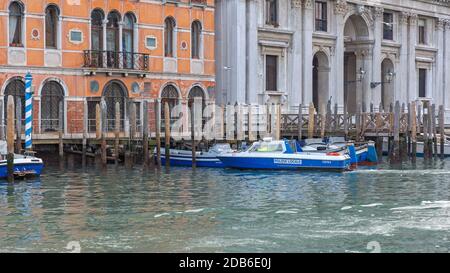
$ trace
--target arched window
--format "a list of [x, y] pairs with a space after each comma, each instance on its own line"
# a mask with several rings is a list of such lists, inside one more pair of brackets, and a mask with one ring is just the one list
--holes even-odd
[[107, 123], [106, 123], [108, 131], [115, 131], [115, 124], [116, 110], [115, 106], [117, 102], [120, 104], [120, 130], [122, 131], [124, 130], [125, 108], [126, 99], [127, 95], [127, 91], [122, 83], [113, 81], [106, 85], [105, 90], [104, 88], [103, 96], [105, 100], [107, 108]]
[[46, 8], [45, 25], [45, 35], [46, 48], [50, 48], [55, 49], [58, 47], [58, 30], [59, 12], [58, 8], [54, 5], [50, 5]]
[[194, 98], [201, 98], [203, 110], [206, 104], [205, 98], [205, 94], [202, 88], [198, 86], [194, 86], [189, 92], [188, 98], [189, 100], [189, 104], [191, 107], [194, 102]]
[[173, 108], [178, 104], [179, 96], [178, 92], [175, 86], [174, 86], [170, 84], [165, 87], [162, 91], [161, 96], [161, 118], [163, 121], [164, 117], [164, 113], [165, 103], [167, 102], [169, 106], [170, 113], [171, 113]]
[[15, 105], [16, 107], [19, 99], [21, 101], [22, 115], [22, 122], [24, 122], [25, 116], [25, 85], [23, 81], [19, 79], [13, 79], [7, 86], [4, 93], [4, 110], [5, 124], [7, 120], [7, 105], [8, 97], [9, 95], [13, 96]]
[[104, 14], [101, 10], [97, 9], [96, 9], [92, 11], [91, 18], [91, 48], [92, 50], [101, 51], [103, 50], [103, 28]]
[[129, 13], [127, 13], [124, 18], [123, 32], [122, 36], [124, 57], [124, 66], [127, 68], [131, 69], [133, 68], [134, 58], [134, 30], [135, 18], [133, 14]]
[[57, 82], [53, 81], [49, 81], [44, 84], [41, 93], [41, 130], [44, 132], [48, 132], [57, 131], [63, 128], [64, 112], [64, 92], [62, 86]]
[[200, 59], [201, 42], [201, 38], [202, 28], [201, 24], [199, 21], [195, 21], [192, 23], [191, 30], [191, 58], [196, 59]]
[[119, 23], [121, 19], [120, 14], [114, 11], [109, 13], [108, 17], [107, 30], [107, 53], [108, 67], [119, 68], [119, 54], [120, 48], [119, 43], [120, 39], [119, 30]]
[[24, 9], [22, 5], [18, 2], [15, 1], [10, 4], [9, 9], [9, 45], [12, 46], [17, 47], [21, 47], [23, 46], [22, 39], [22, 31], [23, 19]]
[[174, 33], [175, 25], [176, 27], [175, 20], [171, 17], [169, 17], [165, 19], [165, 25], [164, 36], [165, 48], [164, 46], [165, 52], [165, 57], [174, 57]]

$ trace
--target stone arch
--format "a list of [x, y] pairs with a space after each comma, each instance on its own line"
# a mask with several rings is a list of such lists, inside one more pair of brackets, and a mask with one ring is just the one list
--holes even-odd
[[354, 40], [368, 40], [373, 38], [372, 30], [370, 26], [372, 25], [371, 20], [366, 13], [351, 12], [347, 14], [344, 19], [345, 24], [344, 25], [344, 36], [348, 37], [357, 38]]
[[329, 79], [330, 69], [329, 58], [327, 54], [323, 51], [318, 51], [314, 54], [313, 61], [313, 102], [316, 108], [319, 112], [326, 109], [327, 102], [329, 99]]
[[102, 98], [106, 101], [107, 115], [107, 120], [106, 127], [109, 132], [115, 130], [116, 105], [117, 101], [120, 106], [120, 129], [124, 131], [128, 98], [129, 94], [128, 95], [128, 90], [126, 86], [122, 81], [118, 80], [112, 80], [105, 84], [102, 93]]
[[17, 106], [17, 100], [20, 99], [22, 108], [22, 119], [24, 122], [25, 116], [25, 82], [23, 78], [24, 77], [17, 76], [13, 77], [12, 77], [6, 81], [3, 87], [2, 93], [3, 97], [3, 101], [4, 109], [3, 107], [4, 122], [6, 125], [7, 115], [7, 96], [12, 95], [14, 99], [14, 102]]
[[64, 100], [65, 94], [64, 87], [61, 83], [61, 81], [53, 80], [47, 80], [42, 83], [42, 87], [40, 91], [40, 127], [42, 132], [52, 132], [57, 131], [64, 128]]

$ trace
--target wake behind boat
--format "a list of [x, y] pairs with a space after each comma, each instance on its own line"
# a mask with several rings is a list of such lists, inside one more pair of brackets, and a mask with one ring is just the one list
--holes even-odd
[[287, 140], [272, 140], [272, 138], [266, 138], [262, 141], [256, 142], [249, 148], [245, 152], [221, 154], [216, 157], [227, 167], [241, 169], [313, 169], [348, 170], [351, 163], [351, 159], [347, 152], [347, 147], [339, 148], [326, 152], [312, 149], [305, 152], [297, 142], [291, 143]]
[[[35, 176], [40, 176], [43, 168], [43, 163], [42, 159], [35, 157], [34, 155], [28, 154], [20, 155], [22, 154], [14, 154], [14, 166], [13, 168], [14, 172], [14, 176], [18, 177]], [[6, 158], [7, 152], [7, 146], [6, 141], [0, 141], [0, 179], [5, 179], [8, 177], [7, 162]]]

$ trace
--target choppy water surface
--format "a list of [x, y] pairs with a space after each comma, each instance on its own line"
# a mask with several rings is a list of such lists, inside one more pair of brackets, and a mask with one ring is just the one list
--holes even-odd
[[416, 167], [405, 165], [400, 169], [393, 169], [386, 165], [362, 168], [348, 173], [248, 171], [178, 168], [144, 171], [139, 166], [131, 170], [110, 166], [106, 171], [94, 166], [84, 169], [71, 160], [60, 164], [48, 160], [44, 175], [38, 180], [19, 181], [14, 184], [0, 183], [0, 251], [29, 252], [67, 251], [68, 242], [78, 241], [82, 252], [107, 251], [124, 252], [370, 252], [371, 246], [384, 252], [450, 252], [450, 161], [439, 161], [429, 166], [420, 161]]

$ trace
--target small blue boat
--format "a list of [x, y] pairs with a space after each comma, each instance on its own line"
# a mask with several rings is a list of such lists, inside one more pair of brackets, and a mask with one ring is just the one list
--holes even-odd
[[[32, 154], [25, 153], [24, 155], [18, 154], [14, 154], [14, 164], [13, 168], [15, 177], [40, 176], [43, 168], [43, 163], [42, 159], [36, 157]], [[7, 162], [6, 158], [7, 152], [7, 146], [6, 141], [0, 141], [0, 179], [5, 179], [8, 177]]]
[[304, 151], [311, 150], [319, 150], [326, 151], [346, 147], [348, 147], [348, 151], [351, 158], [351, 164], [378, 163], [377, 153], [375, 147], [375, 142], [370, 141], [366, 144], [361, 145], [357, 146], [352, 142], [346, 142], [344, 138], [336, 137], [330, 137], [323, 139], [307, 139], [302, 141], [301, 145]]
[[[36, 176], [40, 176], [43, 168], [43, 163], [42, 159], [29, 155], [24, 155], [14, 154], [14, 176], [19, 177]], [[0, 160], [0, 179], [6, 179], [8, 176], [6, 156], [2, 156], [2, 160]]]
[[217, 156], [227, 168], [248, 169], [317, 169], [338, 170], [343, 171], [350, 169], [351, 159], [347, 151], [347, 147], [324, 151], [317, 150], [304, 151], [297, 141], [292, 143], [287, 140], [272, 140], [272, 138], [266, 138], [262, 141], [256, 142], [249, 148], [245, 152], [221, 154]]
[[[196, 151], [196, 167], [223, 168], [224, 164], [217, 158], [218, 155], [233, 152], [229, 144], [216, 144], [211, 147], [207, 152], [201, 151]], [[192, 151], [175, 149], [170, 149], [170, 166], [192, 166]], [[166, 162], [165, 151], [164, 147], [161, 151], [161, 163], [163, 166]], [[156, 149], [154, 152], [156, 153]]]

